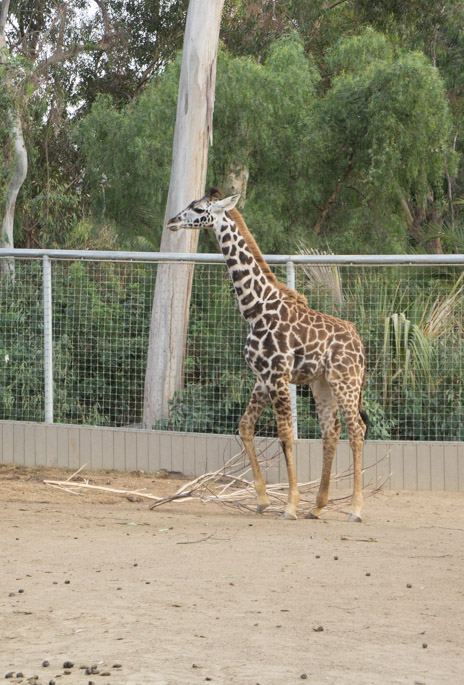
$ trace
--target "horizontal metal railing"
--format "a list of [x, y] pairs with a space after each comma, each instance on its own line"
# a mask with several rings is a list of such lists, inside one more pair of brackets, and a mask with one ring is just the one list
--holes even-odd
[[[78, 260], [127, 261], [156, 262], [170, 262], [174, 261], [209, 264], [213, 263], [220, 264], [224, 262], [224, 256], [219, 253], [179, 253], [157, 252], [114, 251], [78, 250], [42, 249], [0, 248], [0, 258], [39, 259], [46, 256], [51, 259]], [[269, 263], [275, 265], [290, 263], [297, 264], [373, 265], [464, 265], [464, 254], [455, 254], [439, 255], [435, 254], [397, 255], [290, 255], [264, 255], [265, 260]]]

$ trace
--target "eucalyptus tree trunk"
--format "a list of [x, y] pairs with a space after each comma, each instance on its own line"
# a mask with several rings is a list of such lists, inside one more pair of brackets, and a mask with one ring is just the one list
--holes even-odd
[[[21, 120], [18, 112], [14, 110], [13, 103], [8, 113], [10, 127], [11, 149], [11, 155], [9, 179], [6, 191], [5, 203], [1, 210], [0, 247], [14, 247], [14, 237], [13, 232], [16, 201], [19, 191], [27, 175], [27, 153], [23, 137]], [[0, 64], [6, 62], [6, 51], [5, 26], [9, 8], [10, 0], [2, 0], [0, 6]], [[9, 259], [1, 261], [0, 270], [14, 278], [14, 261]]]
[[[165, 223], [191, 201], [204, 194], [207, 168], [208, 147], [212, 139], [212, 126], [215, 92], [216, 66], [221, 16], [224, 0], [190, 0], [187, 16], [179, 88], [170, 183], [165, 218]], [[158, 267], [151, 321], [144, 394], [143, 428], [151, 428], [155, 421], [169, 417], [169, 401], [177, 391], [183, 388], [183, 367], [193, 273], [193, 265], [162, 264]], [[187, 253], [196, 251], [198, 240], [198, 231], [182, 231], [173, 233], [164, 228], [161, 243], [161, 251]]]
[[[27, 174], [27, 152], [24, 141], [22, 131], [22, 126], [19, 114], [10, 111], [10, 117], [12, 124], [10, 132], [10, 136], [12, 140], [12, 158], [11, 162], [12, 170], [6, 193], [6, 199], [3, 211], [0, 238], [0, 247], [14, 248], [14, 224], [16, 201], [19, 192]], [[14, 259], [6, 259], [1, 262], [1, 272], [9, 275], [13, 280], [14, 276]]]

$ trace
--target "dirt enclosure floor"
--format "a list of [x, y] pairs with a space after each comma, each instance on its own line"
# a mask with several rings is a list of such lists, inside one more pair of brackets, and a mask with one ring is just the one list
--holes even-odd
[[[242, 514], [235, 508], [225, 509], [215, 504], [172, 503], [150, 511], [146, 500], [85, 490], [77, 496], [43, 484], [44, 478], [65, 479], [70, 473], [1, 465], [0, 470], [0, 681], [7, 683], [142, 685], [217, 683], [244, 685], [287, 685], [299, 683], [356, 685], [375, 684], [447, 685], [464, 683], [464, 494], [453, 493], [382, 492], [365, 500], [363, 524], [346, 523], [344, 514], [331, 510], [321, 521], [282, 521], [271, 515]], [[144, 488], [156, 495], [172, 494], [181, 484], [174, 477], [107, 472], [84, 473], [93, 483], [128, 489]]]

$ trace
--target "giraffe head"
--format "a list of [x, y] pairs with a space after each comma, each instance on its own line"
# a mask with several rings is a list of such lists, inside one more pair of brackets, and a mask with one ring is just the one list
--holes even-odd
[[183, 210], [167, 222], [167, 228], [173, 231], [176, 231], [182, 228], [189, 229], [213, 228], [223, 216], [225, 212], [233, 209], [238, 201], [240, 195], [238, 194], [222, 199], [218, 190], [212, 188], [200, 199], [192, 202]]

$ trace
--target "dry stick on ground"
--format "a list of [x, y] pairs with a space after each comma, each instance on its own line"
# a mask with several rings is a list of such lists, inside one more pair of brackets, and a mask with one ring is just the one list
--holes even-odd
[[[244, 477], [250, 470], [249, 465], [243, 466], [244, 450], [230, 458], [219, 470], [206, 473], [183, 485], [172, 495], [163, 498], [138, 490], [125, 490], [93, 485], [88, 482], [73, 482], [72, 478], [84, 468], [83, 466], [65, 481], [44, 480], [45, 484], [76, 494], [70, 488], [85, 488], [123, 495], [135, 495], [153, 500], [149, 507], [151, 509], [172, 502], [183, 502], [195, 500], [205, 503], [211, 502], [237, 508], [242, 512], [255, 510], [255, 492], [253, 483]], [[281, 512], [285, 507], [287, 485], [283, 483], [268, 484], [268, 494], [272, 502], [267, 512], [275, 514]], [[309, 510], [311, 504], [305, 497], [319, 486], [319, 479], [300, 484], [299, 488], [303, 496], [299, 507], [302, 512]], [[387, 475], [382, 482], [369, 482], [364, 489], [366, 496], [374, 495], [382, 489], [389, 477]], [[349, 500], [349, 496], [330, 499], [329, 508], [343, 511], [340, 507]], [[275, 465], [279, 455], [274, 454], [270, 457], [262, 457], [260, 461], [263, 468]], [[354, 474], [348, 469], [333, 476], [332, 482], [347, 480]], [[379, 464], [388, 457], [388, 453], [372, 465], [363, 469], [363, 473]]]
[[[145, 493], [140, 490], [125, 490], [93, 485], [89, 484], [88, 481], [82, 483], [80, 482], [74, 482], [70, 480], [63, 481], [47, 480], [42, 481], [47, 485], [70, 492], [73, 492], [68, 488], [72, 487], [92, 489], [112, 493], [124, 495], [134, 495], [147, 498], [153, 500], [158, 500], [163, 499], [151, 494]], [[71, 494], [78, 494], [74, 492]]]

